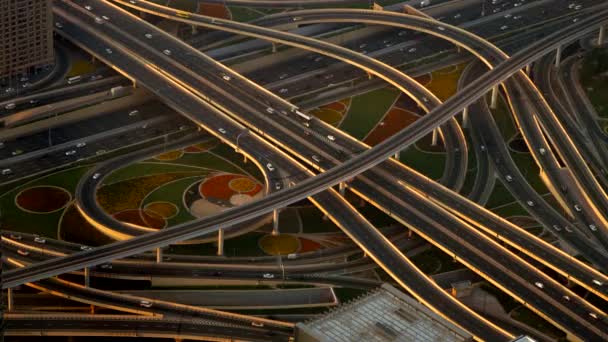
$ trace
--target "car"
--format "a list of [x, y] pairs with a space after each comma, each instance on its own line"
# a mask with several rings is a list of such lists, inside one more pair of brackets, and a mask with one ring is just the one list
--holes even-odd
[[512, 17], [512, 14], [508, 13], [509, 14], [504, 15], [504, 18], [508, 18]]
[[516, 3], [512, 6], [517, 7], [518, 7], [522, 4], [520, 3]]
[[146, 37], [144, 38], [151, 39], [153, 38], [153, 35], [149, 33], [146, 33], [144, 36]]
[[534, 285], [541, 289], [545, 288], [544, 287], [544, 284], [542, 282], [538, 282], [538, 281], [534, 283]]
[[461, 15], [462, 14], [458, 13], [452, 17], [455, 19], [457, 19], [461, 17]]
[[99, 17], [97, 17], [94, 19], [97, 24], [103, 24], [103, 19]]
[[39, 237], [35, 237], [34, 240], [35, 242], [43, 244], [47, 242], [46, 241], [44, 238]]
[[113, 53], [112, 49], [108, 48], [105, 49], [106, 53], [111, 54]]
[[287, 258], [290, 259], [295, 259], [297, 258], [297, 254], [295, 253], [291, 253], [287, 255]]
[[589, 226], [587, 226], [591, 229], [590, 230], [595, 232], [596, 230], [597, 232], [597, 227], [593, 224], [589, 224]]
[[15, 156], [19, 155], [23, 153], [23, 150], [19, 149], [16, 150], [11, 153], [14, 157]]
[[16, 235], [12, 234], [8, 236], [10, 237], [10, 238], [14, 240], [21, 240], [22, 238], [22, 236], [20, 235]]
[[23, 84], [22, 83], [22, 88], [27, 88], [31, 86], [31, 83], [27, 82]]
[[305, 134], [303, 135], [310, 136], [311, 134], [311, 132], [307, 130], [306, 129], [303, 133]]
[[95, 180], [98, 179], [101, 175], [100, 173], [96, 173], [91, 177]]
[[218, 131], [223, 134], [225, 134], [228, 132], [223, 128], [218, 128]]
[[279, 91], [279, 93], [283, 94], [288, 92], [288, 89], [286, 88], [281, 88]]
[[480, 148], [481, 151], [486, 151], [486, 146], [485, 145], [481, 145]]
[[566, 232], [571, 233], [573, 232], [572, 228], [568, 226], [565, 227]]
[[328, 75], [324, 75], [323, 78], [327, 80], [332, 78], [335, 76], [332, 74], [326, 74]]
[[409, 51], [407, 52], [412, 53], [416, 51], [416, 49], [417, 48], [413, 47], [407, 50]]
[[270, 163], [267, 163], [266, 166], [268, 170], [272, 172], [273, 171], [275, 170], [274, 166]]
[[63, 26], [63, 24], [59, 22], [56, 22], [55, 25], [57, 28], [62, 28]]
[[562, 230], [560, 226], [556, 225], [551, 226], [557, 231], [561, 231]]
[[332, 135], [327, 135], [327, 138], [331, 141], [335, 141], [335, 137]]
[[1, 173], [3, 175], [8, 175], [12, 174], [12, 169], [8, 168], [6, 168], [2, 170]]
[[267, 110], [266, 111], [271, 114], [273, 114], [275, 111], [273, 108], [269, 107], [265, 109]]
[[163, 53], [168, 56], [172, 55], [171, 54], [171, 51], [167, 49], [163, 50]]
[[108, 152], [104, 149], [102, 149], [97, 151], [96, 150], [96, 155], [101, 155], [106, 153]]
[[567, 301], [570, 301], [570, 297], [568, 295], [564, 295], [562, 298]]
[[500, 27], [501, 30], [505, 30], [509, 28], [508, 27], [507, 25], [504, 25]]
[[428, 103], [429, 102], [428, 98], [424, 97], [422, 97], [423, 102]]
[[277, 182], [276, 184], [275, 182], [275, 190], [281, 190], [282, 188], [282, 184], [281, 182]]
[[273, 279], [276, 277], [273, 274], [269, 273], [264, 273], [263, 276], [263, 278], [268, 279]]
[[598, 286], [602, 286], [604, 284], [600, 281], [595, 279], [594, 278], [592, 282]]
[[20, 82], [25, 82], [29, 80], [29, 78], [25, 76], [24, 76], [20, 78]]
[[231, 77], [229, 75], [223, 74], [222, 77], [224, 80], [229, 81], [231, 80]]
[[105, 16], [102, 16], [103, 19], [109, 21], [110, 19], [110, 18], [104, 15]]
[[582, 5], [578, 5], [573, 8], [576, 10], [580, 10], [582, 7]]
[[595, 319], [598, 319], [599, 318], [598, 315], [592, 312], [591, 313], [590, 311], [589, 316]]
[[408, 33], [406, 32], [408, 31], [400, 31], [399, 33], [398, 31], [398, 36], [402, 36]]
[[80, 250], [85, 251], [89, 251], [93, 249], [91, 247], [82, 245], [81, 247], [80, 245]]
[[310, 126], [309, 122], [304, 121], [304, 122], [301, 123], [306, 127], [310, 127]]
[[99, 267], [102, 269], [112, 269], [112, 265], [108, 263], [104, 264], [103, 264]]
[[131, 116], [135, 116], [139, 114], [139, 110], [133, 110], [129, 112], [128, 115]]
[[320, 157], [316, 156], [318, 155], [313, 155], [312, 158], [314, 161], [319, 162], [321, 161]]
[[148, 308], [152, 307], [153, 303], [147, 300], [141, 300], [139, 304], [140, 304], [140, 306]]
[[286, 73], [284, 73], [280, 75], [279, 78], [279, 79], [283, 80], [281, 79], [284, 79], [288, 77], [288, 74]]
[[577, 212], [581, 212], [582, 210], [582, 208], [577, 204], [576, 204], [573, 206], [574, 208]]
[[575, 18], [571, 21], [574, 23], [578, 22], [579, 18]]
[[30, 253], [27, 251], [23, 251], [25, 250], [18, 249], [17, 252], [20, 255], [24, 256], [28, 256]]
[[525, 203], [527, 203], [527, 205], [531, 207], [534, 206], [534, 202], [530, 200], [529, 200]]
[[65, 155], [68, 156], [76, 154], [76, 151], [74, 150], [69, 150], [71, 151], [67, 151], [66, 150]]
[[514, 16], [513, 19], [518, 20], [522, 18], [522, 15], [516, 15], [518, 16]]
[[77, 149], [78, 148], [81, 148], [85, 146], [86, 146], [86, 142], [80, 142], [76, 144]]
[[364, 43], [360, 45], [359, 44], [359, 48], [363, 49], [364, 48], [368, 45]]
[[295, 17], [294, 16], [293, 21], [298, 21], [302, 19], [301, 17]]
[[572, 9], [577, 5], [574, 3], [570, 3], [572, 4], [569, 4], [568, 8], [571, 9]]
[[546, 152], [545, 148], [539, 148], [539, 153], [542, 155], [544, 155]]
[[436, 28], [441, 31], [445, 31], [445, 27], [439, 26]]
[[264, 324], [260, 322], [254, 322], [256, 321], [252, 322], [251, 321], [251, 325], [257, 327], [264, 327]]
[[317, 56], [314, 60], [314, 62], [318, 62], [322, 60], [324, 58], [320, 56], [318, 58]]

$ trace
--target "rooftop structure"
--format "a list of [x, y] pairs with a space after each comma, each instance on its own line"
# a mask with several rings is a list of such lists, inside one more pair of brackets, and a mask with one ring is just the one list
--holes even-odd
[[0, 0], [0, 31], [2, 35], [0, 42], [0, 79], [28, 73], [32, 69], [53, 63], [52, 17], [50, 0]]
[[360, 341], [378, 342], [387, 341], [472, 341], [473, 339], [470, 334], [441, 317], [413, 299], [388, 284], [384, 284], [378, 289], [348, 304], [341, 306], [327, 314], [310, 322], [300, 323], [296, 326], [296, 337], [298, 341], [306, 342], [329, 341], [335, 342]]

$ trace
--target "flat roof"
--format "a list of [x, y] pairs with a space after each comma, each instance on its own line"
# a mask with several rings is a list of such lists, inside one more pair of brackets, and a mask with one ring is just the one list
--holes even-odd
[[441, 317], [413, 299], [388, 284], [383, 284], [381, 287], [354, 301], [338, 307], [327, 314], [308, 322], [298, 324], [296, 328], [306, 335], [305, 341], [370, 341], [446, 341], [472, 341], [472, 336], [467, 332]]

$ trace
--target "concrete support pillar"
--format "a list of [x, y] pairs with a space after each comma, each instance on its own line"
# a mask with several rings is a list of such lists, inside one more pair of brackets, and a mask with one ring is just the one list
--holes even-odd
[[14, 300], [12, 288], [8, 288], [7, 291], [7, 311], [10, 312], [14, 310]]
[[156, 261], [157, 263], [161, 263], [163, 259], [163, 255], [162, 248], [160, 248], [160, 247], [156, 249]]
[[218, 232], [218, 246], [217, 255], [219, 256], [223, 256], [224, 254], [224, 231], [223, 229], [219, 229]]
[[339, 192], [341, 196], [344, 196], [345, 195], [346, 183], [344, 182], [340, 182], [339, 185]]
[[599, 46], [603, 45], [604, 41], [605, 33], [605, 27], [603, 24], [599, 29], [598, 41], [597, 42], [598, 46]]
[[133, 88], [137, 88], [137, 83], [134, 79], [132, 82], [132, 86]]
[[525, 71], [528, 76], [532, 75], [531, 74], [531, 64], [527, 64], [525, 68]]
[[95, 314], [95, 305], [91, 304], [90, 307], [90, 314]]
[[247, 163], [247, 156], [245, 155], [243, 155], [244, 159], [243, 158], [243, 163]]
[[191, 28], [191, 33], [192, 35], [196, 35], [198, 33], [198, 29], [196, 25], [192, 25]]
[[436, 146], [438, 141], [438, 128], [437, 128], [433, 130], [432, 135], [432, 139], [431, 146]]
[[560, 46], [559, 45], [556, 51], [555, 66], [558, 68], [561, 62], [562, 47]]
[[394, 157], [394, 159], [399, 160], [400, 160], [400, 151], [396, 151], [398, 152], [395, 152]]
[[498, 94], [499, 91], [498, 86], [496, 86], [492, 88], [491, 99], [490, 109], [495, 109], [497, 108]]
[[85, 269], [84, 267], [84, 286], [88, 288], [89, 286], [90, 288], [90, 268], [86, 267]]
[[408, 229], [407, 236], [408, 239], [412, 238], [413, 234], [413, 231], [410, 229]]
[[273, 226], [272, 235], [277, 236], [275, 235], [279, 235], [279, 213], [278, 209], [274, 209], [276, 210], [273, 210]]
[[276, 53], [277, 51], [277, 45], [276, 43], [272, 43], [272, 53]]
[[469, 113], [469, 108], [468, 106], [463, 109], [462, 120], [462, 124], [463, 128], [466, 128], [468, 125], [469, 117], [468, 119]]
[[367, 72], [368, 79], [371, 80], [373, 76], [370, 72]]

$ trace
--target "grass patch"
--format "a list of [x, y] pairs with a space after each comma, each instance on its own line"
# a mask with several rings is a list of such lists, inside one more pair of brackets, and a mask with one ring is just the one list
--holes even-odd
[[160, 187], [148, 194], [143, 203], [144, 206], [149, 203], [160, 201], [166, 201], [175, 204], [178, 209], [178, 214], [168, 220], [168, 226], [171, 226], [193, 220], [195, 217], [190, 214], [188, 208], [185, 208], [182, 200], [184, 191], [193, 183], [202, 177], [196, 176], [198, 177], [190, 177], [177, 180]]
[[399, 159], [412, 168], [432, 179], [439, 179], [443, 174], [446, 156], [442, 153], [425, 153], [412, 146], [406, 150], [402, 151]]
[[356, 138], [362, 139], [375, 127], [392, 105], [399, 94], [398, 90], [391, 88], [383, 88], [353, 97], [349, 110], [340, 126], [340, 128]]
[[228, 8], [232, 16], [232, 20], [242, 22], [248, 22], [259, 18], [265, 15], [250, 8], [229, 6], [231, 7]]
[[608, 97], [605, 95], [608, 94], [608, 75], [605, 74], [608, 70], [608, 50], [604, 49], [594, 49], [584, 60], [580, 74], [580, 81], [586, 92], [589, 99], [595, 108], [599, 116], [604, 118], [608, 118]]

